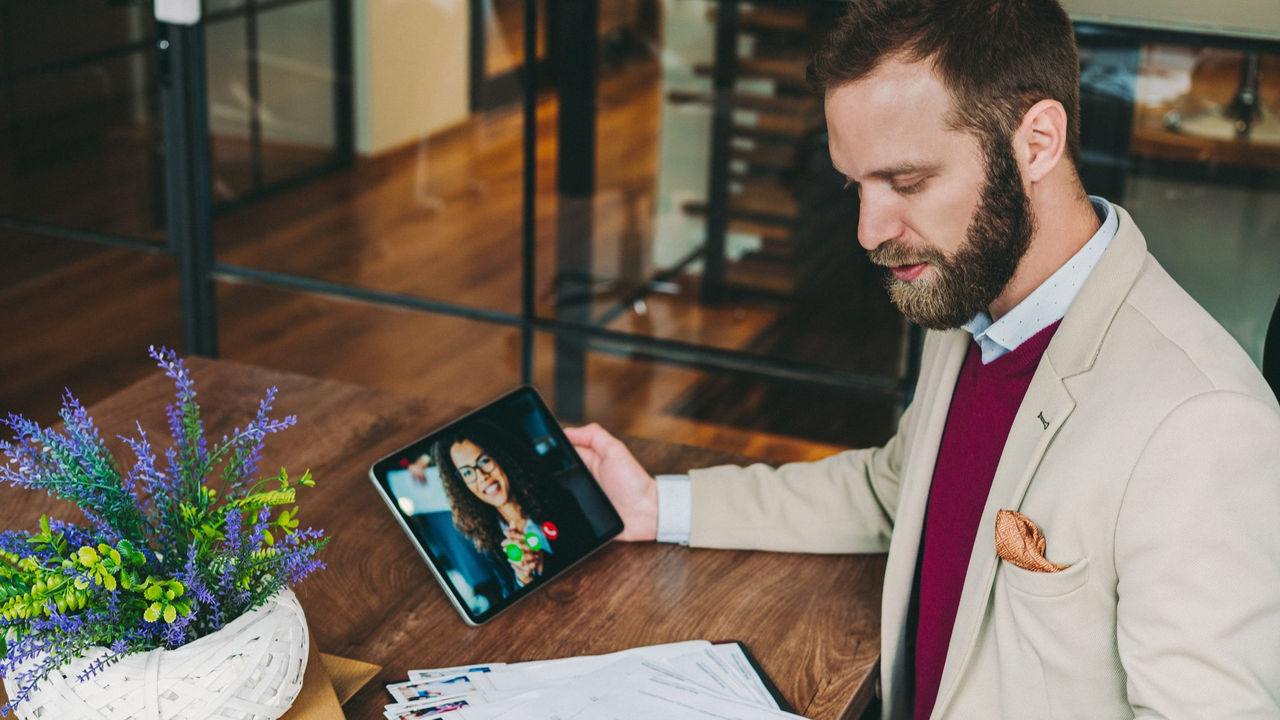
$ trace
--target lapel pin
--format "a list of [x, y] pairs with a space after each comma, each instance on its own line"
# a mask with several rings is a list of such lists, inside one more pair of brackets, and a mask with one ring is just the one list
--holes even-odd
[[1043, 410], [1037, 416], [1038, 420], [1042, 423], [1044, 429], [1048, 429], [1050, 424], [1048, 420], [1044, 417]]

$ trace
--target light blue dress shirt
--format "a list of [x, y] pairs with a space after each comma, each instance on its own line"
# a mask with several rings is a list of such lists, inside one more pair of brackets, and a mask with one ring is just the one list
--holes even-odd
[[[980, 347], [983, 365], [1013, 350], [1040, 331], [1062, 318], [1115, 235], [1118, 229], [1118, 217], [1113, 206], [1102, 197], [1090, 196], [1090, 201], [1101, 223], [1100, 227], [1085, 245], [1064, 264], [1008, 313], [995, 322], [986, 311], [981, 312], [962, 327], [972, 335]], [[661, 475], [656, 478], [659, 504], [657, 540], [688, 545], [691, 533], [692, 516], [691, 485], [688, 475]]]
[[1063, 318], [1073, 300], [1118, 231], [1118, 216], [1110, 203], [1100, 197], [1090, 196], [1090, 201], [1102, 224], [1089, 241], [1062, 266], [1009, 312], [993, 323], [989, 313], [982, 311], [961, 327], [971, 334], [981, 350], [982, 362], [986, 364], [1014, 349], [1043, 329]]

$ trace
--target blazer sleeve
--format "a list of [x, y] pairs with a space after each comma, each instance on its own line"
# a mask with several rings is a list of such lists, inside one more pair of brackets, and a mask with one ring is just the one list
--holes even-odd
[[1154, 432], [1132, 473], [1117, 519], [1114, 551], [1117, 575], [1117, 646], [1126, 676], [1128, 698], [1136, 717], [1239, 718], [1280, 718], [1280, 414], [1271, 406], [1241, 393], [1216, 391], [1192, 397], [1170, 413]]
[[689, 471], [692, 487], [691, 546], [801, 552], [839, 553], [887, 552], [898, 501], [906, 428], [911, 427], [913, 410], [910, 406], [900, 419], [897, 434], [883, 447], [846, 451], [816, 462], [787, 464], [774, 468], [759, 464], [746, 467], [727, 466]]

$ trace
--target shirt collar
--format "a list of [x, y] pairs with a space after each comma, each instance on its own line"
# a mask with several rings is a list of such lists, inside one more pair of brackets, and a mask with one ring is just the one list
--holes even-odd
[[961, 327], [972, 334], [979, 346], [984, 365], [1013, 350], [1043, 329], [1062, 319], [1077, 294], [1118, 231], [1118, 217], [1113, 206], [1103, 198], [1090, 196], [1090, 201], [1101, 222], [1101, 226], [1083, 247], [1021, 302], [997, 321], [993, 322], [988, 312], [982, 311]]

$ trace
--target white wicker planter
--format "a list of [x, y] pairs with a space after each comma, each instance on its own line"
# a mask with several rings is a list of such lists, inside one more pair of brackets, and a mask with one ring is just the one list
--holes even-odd
[[[287, 710], [300, 691], [309, 648], [309, 635], [303, 612], [293, 592], [286, 588], [263, 606], [232, 621], [218, 631], [174, 650], [156, 650], [127, 656], [83, 683], [75, 680], [94, 656], [82, 657], [51, 673], [15, 713], [22, 720], [191, 720], [211, 718], [242, 720], [275, 720]], [[5, 679], [5, 688], [12, 698], [17, 689]]]

